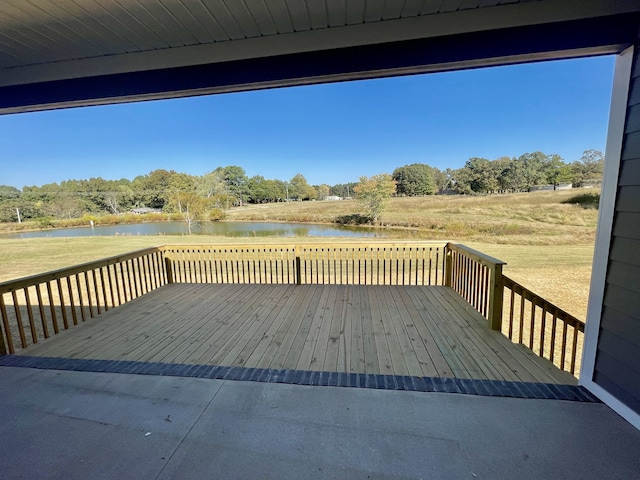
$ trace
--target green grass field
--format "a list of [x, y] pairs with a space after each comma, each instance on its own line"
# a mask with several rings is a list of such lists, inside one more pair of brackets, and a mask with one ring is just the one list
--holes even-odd
[[[394, 199], [382, 219], [390, 239], [445, 240], [462, 243], [507, 262], [504, 273], [579, 318], [585, 318], [591, 270], [597, 210], [568, 202], [581, 192], [569, 191], [475, 197], [435, 197]], [[161, 244], [282, 243], [282, 238], [244, 238], [197, 236], [118, 236], [104, 237], [17, 239], [0, 239], [0, 282]], [[228, 216], [228, 220], [330, 222], [337, 216], [358, 212], [358, 204], [354, 201], [333, 202], [299, 202], [244, 207], [232, 210]], [[306, 242], [341, 242], [345, 239], [325, 238], [286, 239], [286, 243]]]

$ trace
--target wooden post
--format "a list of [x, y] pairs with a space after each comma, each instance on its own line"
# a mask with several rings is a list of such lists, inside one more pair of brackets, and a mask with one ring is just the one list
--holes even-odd
[[444, 254], [445, 258], [444, 260], [445, 264], [444, 265], [445, 269], [444, 274], [444, 286], [452, 287], [452, 270], [453, 256], [451, 248], [449, 247], [449, 243], [447, 243], [444, 248]]
[[167, 283], [174, 283], [174, 279], [171, 258], [165, 256], [164, 261], [165, 259], [165, 266], [167, 277]]
[[296, 284], [298, 285], [302, 285], [302, 270], [300, 248], [301, 247], [297, 246], [295, 248], [295, 276]]
[[503, 298], [504, 282], [502, 274], [502, 264], [496, 264], [491, 271], [492, 275], [491, 276], [489, 298], [489, 320], [491, 329], [501, 331], [503, 311]]

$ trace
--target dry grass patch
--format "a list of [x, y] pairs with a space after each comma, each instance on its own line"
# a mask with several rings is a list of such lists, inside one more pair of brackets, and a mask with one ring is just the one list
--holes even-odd
[[[593, 208], [586, 208], [573, 201], [579, 191], [557, 191], [472, 197], [468, 196], [436, 196], [392, 199], [388, 208], [381, 216], [381, 222], [387, 235], [393, 238], [445, 239], [454, 238], [461, 240], [503, 244], [548, 245], [591, 244], [594, 240], [598, 211]], [[295, 202], [244, 207], [231, 210], [228, 214], [228, 220], [257, 221], [279, 221], [321, 223], [334, 223], [338, 217], [358, 213], [361, 209], [356, 201], [319, 201], [315, 202]]]

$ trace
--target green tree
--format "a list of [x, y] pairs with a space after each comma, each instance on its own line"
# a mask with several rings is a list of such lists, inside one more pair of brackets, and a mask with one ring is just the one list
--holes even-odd
[[395, 169], [391, 177], [397, 182], [397, 193], [401, 195], [416, 196], [430, 195], [436, 193], [436, 186], [433, 179], [433, 168], [425, 164], [415, 163], [416, 164], [407, 165]]
[[591, 149], [584, 151], [580, 159], [571, 164], [571, 177], [574, 187], [581, 187], [585, 185], [600, 182], [602, 179], [604, 168], [604, 155], [599, 151]]
[[455, 188], [458, 192], [467, 194], [476, 193], [490, 193], [499, 190], [498, 176], [493, 167], [492, 162], [484, 158], [474, 157], [467, 160], [464, 167], [455, 172]]
[[180, 213], [187, 226], [188, 233], [192, 234], [193, 229], [197, 226], [200, 221], [204, 220], [209, 209], [209, 203], [207, 199], [194, 192], [176, 191], [169, 195], [169, 207], [176, 212]]
[[555, 190], [560, 183], [566, 183], [571, 182], [571, 167], [563, 161], [562, 157], [556, 154], [553, 154], [548, 156], [543, 170], [545, 175], [546, 182], [551, 185], [553, 185]]
[[218, 194], [226, 193], [226, 187], [225, 180], [221, 172], [213, 171], [200, 176], [195, 179], [196, 192], [200, 195], [206, 198], [210, 198]]
[[234, 198], [236, 203], [243, 204], [249, 197], [247, 186], [248, 179], [245, 171], [242, 167], [236, 166], [217, 167], [213, 172], [223, 180], [226, 187], [226, 191], [228, 198]]
[[357, 184], [355, 181], [350, 183], [342, 184], [337, 184], [331, 187], [330, 194], [344, 198], [348, 198], [354, 196], [354, 189]]
[[310, 185], [308, 183], [305, 177], [301, 174], [296, 174], [289, 182], [289, 186], [288, 190], [289, 198], [300, 200], [307, 200], [315, 197], [316, 193], [315, 189]]
[[315, 186], [314, 185], [315, 192], [316, 190], [316, 194], [315, 198], [318, 200], [323, 200], [328, 196], [330, 195], [330, 189], [329, 185], [323, 184]]
[[371, 177], [361, 176], [359, 182], [354, 189], [358, 200], [363, 206], [367, 215], [372, 223], [378, 223], [380, 215], [388, 203], [392, 195], [396, 194], [396, 181], [388, 174], [379, 174]]

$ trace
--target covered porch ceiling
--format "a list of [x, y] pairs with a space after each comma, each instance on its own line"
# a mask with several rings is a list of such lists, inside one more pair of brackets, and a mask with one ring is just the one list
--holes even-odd
[[634, 41], [640, 5], [636, 0], [599, 1], [582, 0], [578, 9], [574, 0], [348, 0], [163, 0], [159, 2], [86, 0], [60, 2], [55, 0], [8, 0], [0, 4], [0, 113], [9, 113], [184, 96], [468, 68], [482, 66], [620, 52]]

